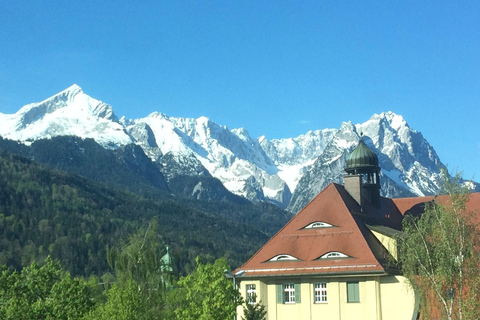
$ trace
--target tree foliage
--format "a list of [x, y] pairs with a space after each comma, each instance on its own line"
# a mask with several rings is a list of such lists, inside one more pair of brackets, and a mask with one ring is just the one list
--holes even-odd
[[[232, 282], [224, 278], [223, 270], [230, 264], [238, 265], [254, 253], [290, 216], [283, 211], [267, 204], [232, 204], [228, 202], [199, 202], [166, 198], [155, 199], [110, 188], [69, 173], [50, 169], [22, 157], [12, 155], [0, 150], [0, 266], [0, 319], [146, 319], [171, 318], [184, 319], [183, 315], [194, 314], [191, 319], [200, 314], [201, 319], [229, 319], [234, 313], [233, 301], [240, 301], [238, 292], [233, 290]], [[176, 268], [182, 274], [193, 273], [171, 291], [170, 304], [165, 305], [165, 293], [175, 283], [171, 273], [164, 273], [158, 259], [164, 254], [164, 244], [168, 244], [174, 254]], [[200, 264], [199, 256], [210, 262], [221, 256], [226, 258], [207, 265]], [[82, 168], [95, 168], [83, 159]], [[189, 283], [198, 283], [197, 290], [189, 288]], [[88, 282], [76, 276], [90, 277]], [[72, 158], [72, 166], [79, 164]], [[76, 152], [77, 146], [69, 151]]]
[[167, 291], [174, 283], [176, 276], [173, 270], [174, 265], [169, 265], [162, 259], [167, 253], [166, 248], [157, 232], [157, 219], [153, 218], [151, 222], [146, 230], [141, 230], [130, 236], [127, 243], [107, 249], [107, 255], [108, 261], [115, 273], [117, 286], [114, 290], [115, 295], [120, 290], [129, 291], [132, 283], [136, 284], [136, 291], [135, 296], [141, 297], [144, 308], [152, 317], [159, 317], [163, 312], [165, 304], [165, 295]]
[[[176, 255], [176, 261], [179, 271], [185, 274], [195, 270], [195, 256], [210, 257], [212, 262], [217, 257], [225, 256], [231, 264], [238, 265], [255, 252], [258, 247], [268, 240], [268, 235], [242, 223], [228, 220], [210, 213], [215, 208], [214, 203], [199, 210], [172, 200], [165, 200], [148, 199], [136, 194], [111, 189], [78, 176], [46, 168], [23, 158], [0, 151], [0, 265], [5, 264], [19, 270], [33, 262], [42, 262], [48, 254], [54, 259], [60, 261], [64, 270], [68, 271], [74, 276], [89, 276], [93, 274], [100, 276], [111, 271], [106, 258], [106, 248], [113, 246], [137, 231], [145, 228], [154, 216], [158, 219], [158, 232]], [[238, 211], [243, 208], [237, 207], [230, 210]]]
[[266, 318], [266, 312], [265, 307], [260, 301], [254, 304], [248, 303], [246, 303], [243, 309], [244, 315], [241, 320], [265, 320]]
[[69, 273], [64, 273], [59, 264], [55, 262], [49, 256], [41, 267], [34, 262], [20, 272], [9, 270], [4, 264], [0, 278], [0, 319], [11, 319], [79, 319], [93, 307], [93, 302], [91, 298], [92, 291], [88, 284], [82, 279], [71, 277]]
[[214, 264], [202, 264], [197, 256], [197, 267], [195, 271], [189, 275], [180, 279], [177, 284], [177, 288], [169, 292], [167, 300], [171, 313], [172, 319], [191, 320], [227, 320], [232, 319], [236, 311], [236, 307], [241, 304], [241, 297], [238, 291], [233, 289], [233, 282], [225, 277], [225, 270], [230, 270], [227, 261], [223, 258], [217, 259]]
[[399, 239], [400, 259], [403, 272], [410, 280], [416, 290], [420, 295], [424, 314], [432, 316], [432, 312], [436, 311], [436, 304], [439, 303], [444, 315], [449, 319], [475, 319], [479, 316], [478, 311], [478, 303], [480, 296], [478, 291], [480, 279], [478, 273], [472, 271], [477, 269], [480, 265], [479, 253], [480, 251], [478, 230], [470, 219], [470, 214], [466, 209], [466, 204], [469, 195], [466, 189], [460, 185], [460, 174], [450, 179], [445, 172], [444, 177], [444, 190], [446, 195], [426, 204], [424, 212], [420, 217], [408, 215], [403, 219], [403, 229], [406, 235]]
[[133, 279], [129, 279], [122, 283], [115, 283], [107, 292], [107, 301], [103, 304], [99, 304], [97, 308], [93, 310], [85, 316], [84, 320], [130, 320], [134, 319], [138, 320], [157, 319], [159, 318], [154, 316], [151, 313], [144, 295], [139, 289], [137, 283]]

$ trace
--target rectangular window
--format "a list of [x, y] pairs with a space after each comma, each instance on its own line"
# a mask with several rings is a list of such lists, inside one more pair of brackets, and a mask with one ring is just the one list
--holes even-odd
[[314, 298], [315, 303], [327, 303], [327, 283], [323, 282], [319, 282], [321, 283], [315, 283], [314, 286]]
[[285, 284], [283, 285], [284, 293], [284, 303], [295, 303], [295, 287], [293, 283], [288, 283], [290, 284]]
[[347, 302], [350, 303], [356, 303], [360, 302], [359, 291], [359, 282], [347, 282]]
[[256, 285], [254, 284], [250, 284], [246, 285], [246, 299], [247, 303], [252, 304], [256, 304]]
[[289, 283], [285, 284], [277, 284], [276, 287], [277, 303], [279, 304], [283, 304], [300, 303], [301, 301], [301, 284], [299, 283]]

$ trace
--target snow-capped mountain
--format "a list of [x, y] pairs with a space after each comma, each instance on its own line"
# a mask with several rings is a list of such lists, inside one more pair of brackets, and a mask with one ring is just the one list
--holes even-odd
[[366, 123], [354, 125], [350, 122], [344, 122], [335, 134], [326, 148], [310, 169], [303, 175], [288, 206], [288, 210], [296, 213], [330, 182], [342, 183], [347, 155], [357, 144], [362, 137], [367, 144], [378, 156], [381, 169], [381, 190], [382, 195], [389, 197], [403, 197], [428, 195], [439, 193], [441, 178], [441, 168], [444, 167], [434, 150], [423, 137], [422, 134], [410, 128], [402, 116], [387, 112], [379, 115], [375, 114]]
[[98, 143], [106, 147], [113, 148], [134, 142], [131, 137], [127, 134], [115, 115], [111, 106], [86, 95], [78, 85], [72, 85], [71, 87], [41, 102], [26, 105], [13, 115], [0, 114], [0, 135], [4, 138], [26, 142], [51, 137], [69, 135], [95, 139]]
[[[204, 167], [209, 174], [223, 182], [226, 188], [234, 193], [245, 197], [251, 200], [264, 198], [262, 187], [256, 188], [252, 195], [249, 188], [252, 180], [259, 181], [263, 186], [274, 180], [277, 169], [271, 160], [263, 151], [257, 140], [252, 139], [244, 129], [229, 130], [224, 126], [218, 125], [204, 116], [197, 119], [181, 118], [175, 118], [155, 112], [144, 118], [128, 121], [122, 119], [121, 122], [125, 124], [126, 131], [142, 146], [146, 146], [146, 152], [154, 159], [161, 159], [163, 155], [174, 159], [184, 170], [176, 171], [186, 175], [197, 175]], [[164, 166], [167, 178], [173, 176], [168, 167]], [[284, 182], [277, 178], [283, 189]], [[150, 136], [143, 134], [149, 132]], [[146, 138], [151, 140], [147, 143]]]
[[332, 181], [342, 182], [346, 154], [356, 146], [362, 132], [364, 141], [378, 154], [382, 173], [382, 193], [388, 196], [423, 195], [437, 193], [439, 186], [439, 175], [442, 165], [434, 150], [420, 133], [410, 128], [402, 117], [391, 112], [375, 115], [365, 123], [355, 125], [349, 122], [343, 123], [339, 129], [325, 129], [307, 133], [295, 138], [269, 140], [263, 136], [254, 140], [244, 128], [230, 130], [203, 116], [197, 119], [172, 117], [156, 112], [139, 119], [116, 118], [111, 106], [88, 96], [76, 84], [43, 102], [26, 105], [14, 114], [0, 114], [0, 135], [4, 138], [25, 142], [57, 136], [77, 136], [83, 138], [91, 138], [104, 147], [112, 149], [134, 143], [141, 147], [146, 155], [154, 162], [168, 180], [181, 176], [218, 178], [228, 190], [250, 200], [268, 200], [296, 212], [327, 184]]

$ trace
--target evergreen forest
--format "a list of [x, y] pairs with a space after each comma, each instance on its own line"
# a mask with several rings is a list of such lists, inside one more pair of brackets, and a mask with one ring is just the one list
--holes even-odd
[[[77, 276], [101, 275], [111, 271], [106, 260], [106, 247], [113, 247], [137, 231], [144, 229], [155, 216], [158, 220], [158, 233], [162, 241], [171, 248], [179, 273], [187, 274], [195, 268], [195, 258], [202, 255], [208, 262], [224, 256], [232, 266], [239, 266], [263, 244], [267, 241], [271, 233], [258, 230], [252, 225], [259, 224], [254, 215], [264, 208], [264, 224], [268, 224], [268, 214], [273, 215], [275, 211], [267, 204], [235, 206], [224, 203], [199, 203], [196, 208], [188, 205], [191, 201], [180, 201], [170, 198], [153, 199], [134, 193], [119, 190], [94, 182], [75, 174], [49, 168], [22, 157], [0, 151], [0, 263], [17, 270], [36, 262], [41, 262], [48, 256], [61, 263], [63, 269]], [[218, 206], [216, 211], [209, 210]]]

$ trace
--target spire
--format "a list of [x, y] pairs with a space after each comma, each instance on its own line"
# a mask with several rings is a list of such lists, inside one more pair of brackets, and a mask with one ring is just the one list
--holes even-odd
[[166, 253], [160, 260], [162, 264], [161, 266], [161, 270], [164, 271], [173, 271], [173, 259], [170, 254], [169, 252], [169, 248], [170, 247], [166, 246]]

